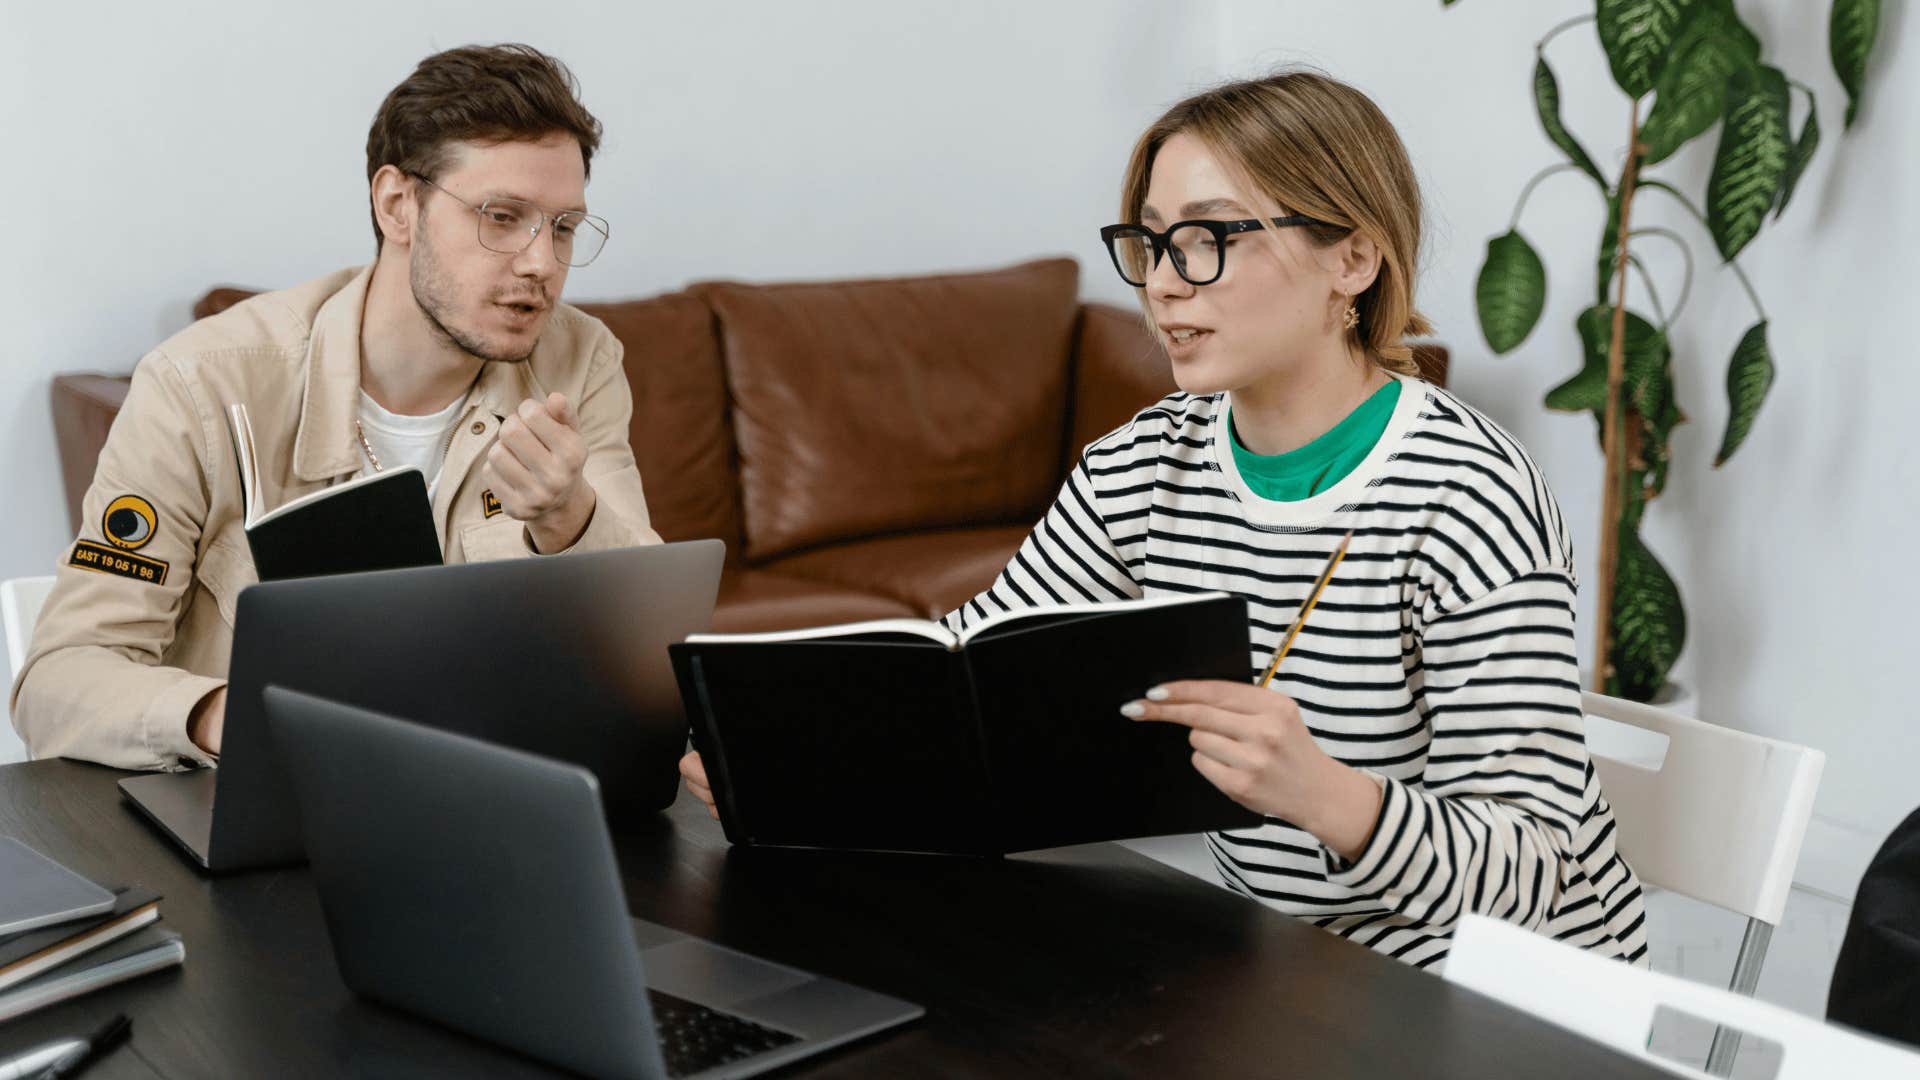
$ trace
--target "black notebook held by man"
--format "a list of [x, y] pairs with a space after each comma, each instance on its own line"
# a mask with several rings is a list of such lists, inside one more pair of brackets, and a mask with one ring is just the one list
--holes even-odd
[[1225, 592], [1024, 610], [984, 620], [960, 636], [921, 620], [888, 620], [769, 634], [695, 634], [670, 649], [683, 698], [729, 840], [737, 844], [988, 855], [1098, 841], [1258, 825], [1262, 818], [1230, 801], [1192, 768], [1186, 727], [1129, 720], [1118, 709], [1160, 682], [1189, 678], [1247, 680], [1251, 656], [1245, 600]]
[[264, 508], [250, 421], [244, 404], [229, 405], [229, 426], [239, 470], [246, 517], [246, 533], [259, 579], [268, 580], [435, 565], [443, 561], [425, 479], [418, 469], [408, 466], [375, 471], [298, 498], [269, 511]]

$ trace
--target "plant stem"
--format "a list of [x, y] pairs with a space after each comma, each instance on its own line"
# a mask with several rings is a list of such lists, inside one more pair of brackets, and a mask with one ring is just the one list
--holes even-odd
[[1690, 250], [1682, 237], [1668, 229], [1656, 227], [1648, 227], [1634, 230], [1632, 236], [1659, 236], [1675, 244], [1684, 259], [1685, 272], [1679, 297], [1671, 315], [1671, 320], [1677, 320], [1689, 297], [1691, 284], [1694, 273], [1694, 265]]
[[1638, 255], [1629, 255], [1628, 260], [1630, 265], [1639, 272], [1661, 325], [1662, 332], [1667, 329], [1671, 321], [1660, 298], [1651, 275]]
[[1615, 277], [1617, 283], [1609, 346], [1606, 406], [1603, 419], [1605, 464], [1601, 535], [1594, 689], [1604, 693], [1611, 672], [1610, 659], [1613, 630], [1613, 605], [1619, 546], [1620, 521], [1624, 510], [1626, 477], [1624, 427], [1625, 418], [1621, 398], [1623, 380], [1627, 277], [1632, 203], [1642, 154], [1638, 141], [1640, 103], [1636, 98], [1631, 107], [1627, 158], [1620, 183], [1620, 221], [1618, 226]]
[[1595, 21], [1595, 17], [1592, 13], [1568, 19], [1552, 28], [1536, 45], [1536, 53], [1543, 52], [1549, 43], [1562, 32], [1582, 23]]
[[1510, 221], [1510, 231], [1517, 230], [1518, 223], [1525, 206], [1535, 188], [1542, 182], [1554, 174], [1570, 170], [1581, 171], [1578, 165], [1568, 162], [1545, 168], [1531, 178], [1521, 193]]
[[1756, 292], [1742, 269], [1738, 266], [1737, 262], [1729, 261], [1725, 265], [1731, 269], [1747, 294], [1759, 317], [1762, 321], [1766, 321], [1768, 317]]
[[[1711, 228], [1700, 210], [1681, 191], [1662, 181], [1649, 179], [1640, 186], [1663, 191], [1683, 206], [1703, 228], [1711, 232]], [[1735, 260], [1728, 260], [1723, 265], [1732, 271], [1747, 294], [1759, 317], [1763, 322], [1768, 319], [1765, 309], [1746, 275]]]

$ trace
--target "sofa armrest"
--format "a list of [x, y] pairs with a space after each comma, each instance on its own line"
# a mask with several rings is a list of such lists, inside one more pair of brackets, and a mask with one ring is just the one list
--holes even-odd
[[92, 482], [98, 458], [113, 422], [129, 391], [131, 377], [99, 374], [68, 374], [54, 377], [51, 390], [53, 420], [72, 533], [79, 534], [82, 501]]
[[1061, 475], [1071, 470], [1086, 445], [1126, 422], [1137, 412], [1177, 389], [1171, 373], [1171, 362], [1147, 328], [1138, 310], [1100, 303], [1083, 304], [1074, 338], [1073, 371], [1066, 419], [1068, 436]]
[[202, 319], [219, 313], [263, 291], [229, 286], [214, 287], [196, 302], [191, 313], [194, 320]]

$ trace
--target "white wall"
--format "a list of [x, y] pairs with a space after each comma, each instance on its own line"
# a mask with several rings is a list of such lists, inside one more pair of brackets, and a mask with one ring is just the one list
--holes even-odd
[[426, 53], [460, 44], [524, 39], [566, 60], [607, 132], [588, 193], [591, 206], [613, 223], [608, 252], [569, 281], [569, 298], [642, 297], [712, 276], [763, 279], [873, 275], [988, 266], [1063, 252], [1081, 259], [1088, 292], [1125, 299], [1099, 248], [1097, 228], [1113, 219], [1120, 170], [1138, 129], [1214, 63], [1212, 3], [859, 0], [813, 4], [384, 3], [265, 5], [232, 0], [183, 5], [48, 5], [0, 0], [0, 107], [8, 151], [0, 176], [0, 224], [11, 245], [0, 265], [0, 325], [8, 329], [0, 371], [1, 577], [48, 572], [69, 539], [46, 397], [52, 374], [81, 369], [129, 370], [139, 355], [188, 322], [191, 303], [213, 283], [282, 287], [371, 257], [363, 162], [367, 129], [380, 100]]
[[[1726, 420], [1725, 361], [1754, 314], [1703, 230], [1652, 193], [1637, 203], [1636, 220], [1669, 226], [1691, 238], [1698, 266], [1693, 295], [1674, 335], [1679, 395], [1692, 421], [1674, 435], [1675, 468], [1666, 495], [1651, 509], [1646, 537], [1680, 584], [1691, 620], [1688, 644], [1676, 675], [1700, 688], [1703, 718], [1818, 747], [1829, 755], [1817, 813], [1870, 847], [1920, 802], [1910, 767], [1920, 756], [1920, 717], [1907, 699], [1914, 671], [1913, 608], [1920, 591], [1909, 562], [1920, 511], [1911, 403], [1920, 392], [1910, 305], [1920, 289], [1920, 215], [1912, 198], [1920, 172], [1910, 104], [1920, 99], [1920, 21], [1899, 4], [1886, 4], [1867, 105], [1852, 132], [1841, 135], [1845, 98], [1826, 55], [1826, 0], [1739, 0], [1772, 61], [1818, 92], [1823, 144], [1782, 222], [1768, 227], [1740, 258], [1768, 310], [1778, 379], [1748, 441], [1722, 471], [1710, 468]], [[1585, 559], [1597, 554], [1601, 461], [1590, 419], [1545, 411], [1540, 397], [1579, 366], [1573, 318], [1590, 301], [1603, 206], [1593, 185], [1577, 173], [1552, 178], [1534, 196], [1519, 227], [1547, 261], [1551, 297], [1539, 328], [1514, 354], [1492, 356], [1473, 316], [1473, 284], [1489, 238], [1505, 231], [1520, 187], [1539, 168], [1560, 159], [1536, 122], [1531, 92], [1533, 45], [1552, 25], [1593, 9], [1589, 0], [1406, 0], [1362, 18], [1343, 0], [1226, 0], [1219, 29], [1223, 73], [1250, 74], [1282, 62], [1310, 62], [1369, 91], [1399, 128], [1421, 175], [1431, 217], [1421, 301], [1454, 351], [1455, 385], [1529, 446], [1552, 482]], [[1628, 133], [1628, 104], [1610, 80], [1591, 25], [1566, 32], [1549, 47], [1568, 122], [1604, 170], [1617, 173]], [[1716, 140], [1709, 136], [1653, 171], [1700, 199]], [[1647, 254], [1669, 306], [1676, 299], [1680, 260], [1653, 249]], [[1811, 835], [1803, 868], [1832, 856], [1823, 846], [1849, 842], [1830, 828]], [[1591, 661], [1592, 589], [1582, 596], [1580, 656]]]
[[[214, 282], [278, 287], [368, 257], [363, 140], [378, 99], [426, 52], [471, 41], [530, 40], [571, 63], [608, 132], [589, 199], [615, 226], [608, 254], [572, 279], [572, 297], [643, 296], [704, 277], [781, 278], [879, 274], [998, 264], [1044, 253], [1077, 255], [1088, 294], [1125, 300], [1093, 236], [1113, 215], [1118, 171], [1139, 128], [1192, 85], [1289, 61], [1311, 61], [1371, 92], [1398, 125], [1422, 174], [1431, 212], [1422, 303], [1455, 351], [1456, 384], [1530, 445], [1553, 481], [1584, 553], [1596, 552], [1599, 461], [1589, 421], [1543, 411], [1538, 399], [1576, 364], [1571, 320], [1588, 294], [1601, 206], [1579, 176], [1557, 177], [1538, 193], [1521, 226], [1549, 262], [1553, 293], [1540, 329], [1515, 355], [1491, 357], [1472, 318], [1472, 282], [1488, 237], [1503, 231], [1521, 182], [1556, 155], [1537, 128], [1529, 91], [1533, 40], [1585, 0], [1406, 0], [1357, 6], [1344, 0], [850, 2], [665, 5], [346, 2], [284, 9], [220, 0], [161, 14], [151, 5], [0, 6], [0, 101], [10, 160], [0, 172], [0, 226], [13, 245], [0, 264], [0, 454], [0, 576], [46, 572], [68, 539], [46, 402], [50, 375], [82, 368], [120, 369], [186, 321], [189, 304]], [[1821, 815], [1877, 838], [1920, 799], [1907, 773], [1920, 741], [1905, 701], [1914, 584], [1902, 558], [1920, 519], [1908, 418], [1920, 381], [1908, 306], [1920, 283], [1914, 191], [1920, 155], [1900, 106], [1920, 98], [1920, 18], [1887, 4], [1870, 104], [1853, 133], [1840, 136], [1843, 98], [1825, 57], [1825, 3], [1742, 0], [1739, 6], [1789, 73], [1818, 88], [1826, 142], [1789, 212], [1743, 259], [1770, 310], [1779, 378], [1751, 439], [1725, 471], [1707, 468], [1725, 418], [1724, 360], [1751, 316], [1704, 235], [1649, 197], [1646, 215], [1696, 237], [1701, 272], [1677, 338], [1680, 391], [1694, 422], [1675, 435], [1675, 478], [1653, 513], [1648, 537], [1683, 585], [1693, 624], [1679, 675], [1701, 688], [1708, 718], [1811, 744], [1830, 754]], [[1572, 31], [1551, 48], [1571, 124], [1603, 164], [1618, 163], [1627, 117], [1588, 30]], [[1710, 162], [1710, 139], [1663, 169], [1681, 187], [1698, 192]]]

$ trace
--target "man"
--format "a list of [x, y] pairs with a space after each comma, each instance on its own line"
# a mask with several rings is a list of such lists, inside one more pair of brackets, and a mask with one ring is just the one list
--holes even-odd
[[557, 302], [570, 266], [589, 263], [607, 238], [606, 223], [585, 213], [585, 184], [602, 128], [581, 104], [567, 68], [528, 46], [460, 47], [429, 57], [383, 101], [369, 133], [367, 161], [377, 252], [373, 265], [248, 300], [173, 337], [140, 361], [84, 502], [82, 535], [60, 566], [13, 696], [13, 720], [34, 756], [71, 756], [126, 768], [177, 769], [210, 762], [219, 756], [236, 594], [254, 580], [226, 405], [245, 403], [257, 441], [262, 504], [268, 509], [368, 471], [412, 463], [430, 480], [433, 515], [447, 563], [655, 543], [627, 433], [632, 404], [619, 343], [602, 323]]

